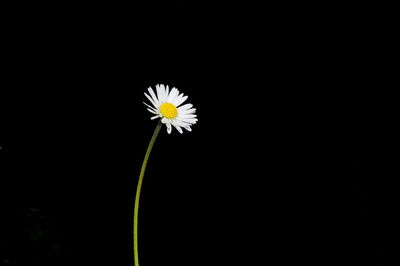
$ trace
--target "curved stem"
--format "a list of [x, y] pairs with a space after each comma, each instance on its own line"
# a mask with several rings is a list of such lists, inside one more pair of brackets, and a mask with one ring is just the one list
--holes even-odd
[[138, 217], [139, 203], [141, 188], [146, 167], [148, 159], [154, 143], [157, 137], [162, 125], [161, 121], [160, 120], [158, 124], [156, 127], [154, 132], [147, 149], [142, 166], [140, 174], [136, 192], [134, 211], [134, 227], [133, 231], [134, 243], [134, 258], [135, 266], [139, 266], [138, 249]]

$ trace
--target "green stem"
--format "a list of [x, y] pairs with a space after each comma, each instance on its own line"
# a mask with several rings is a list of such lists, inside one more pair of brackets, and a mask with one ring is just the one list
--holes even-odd
[[144, 159], [141, 170], [137, 187], [136, 194], [134, 210], [134, 228], [133, 232], [134, 242], [134, 258], [135, 266], [139, 266], [138, 247], [138, 217], [139, 203], [141, 188], [146, 167], [148, 159], [154, 143], [157, 137], [162, 125], [161, 121], [160, 121], [155, 129], [155, 130], [148, 146]]

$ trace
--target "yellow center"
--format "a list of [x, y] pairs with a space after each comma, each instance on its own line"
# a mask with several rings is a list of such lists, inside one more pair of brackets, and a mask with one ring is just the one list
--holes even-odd
[[177, 113], [177, 109], [173, 104], [169, 103], [165, 102], [167, 103], [162, 104], [160, 108], [160, 111], [163, 116], [170, 119], [176, 117], [178, 112]]

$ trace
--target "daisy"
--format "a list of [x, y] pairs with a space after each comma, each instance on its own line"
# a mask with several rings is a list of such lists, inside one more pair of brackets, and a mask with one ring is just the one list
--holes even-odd
[[196, 109], [189, 103], [181, 106], [181, 104], [185, 102], [188, 97], [183, 94], [179, 94], [179, 89], [173, 88], [169, 92], [169, 87], [161, 84], [159, 86], [157, 83], [156, 88], [157, 96], [151, 87], [148, 88], [149, 96], [146, 92], [145, 95], [152, 105], [145, 103], [144, 104], [149, 107], [146, 109], [156, 116], [151, 117], [152, 121], [154, 119], [161, 118], [161, 122], [167, 126], [167, 131], [170, 135], [173, 126], [179, 131], [177, 132], [183, 133], [182, 128], [184, 128], [189, 131], [191, 131], [191, 126], [197, 122], [197, 116], [195, 113]]

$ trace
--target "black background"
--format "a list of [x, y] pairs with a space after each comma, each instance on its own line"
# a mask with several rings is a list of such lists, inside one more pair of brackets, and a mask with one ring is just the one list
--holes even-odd
[[293, 260], [321, 265], [388, 265], [397, 259], [398, 245], [397, 191], [394, 168], [396, 161], [392, 114], [395, 108], [388, 79], [393, 73], [385, 60], [391, 60], [388, 48], [392, 42], [386, 30], [391, 18], [380, 19], [381, 12], [370, 6], [344, 7], [287, 6], [254, 8], [240, 5], [232, 7], [204, 6], [183, 1], [158, 4], [119, 6], [22, 6], [8, 9], [10, 16], [4, 17], [3, 62], [0, 189], [2, 197], [0, 265], [133, 265], [132, 238], [133, 200], [142, 160], [156, 123], [143, 105], [145, 90], [158, 84], [167, 84], [190, 96], [188, 100], [197, 110], [199, 122], [181, 136], [175, 129], [170, 136], [162, 129], [153, 149], [144, 180], [140, 206], [139, 243], [141, 265], [225, 265], [233, 263], [252, 265]]

